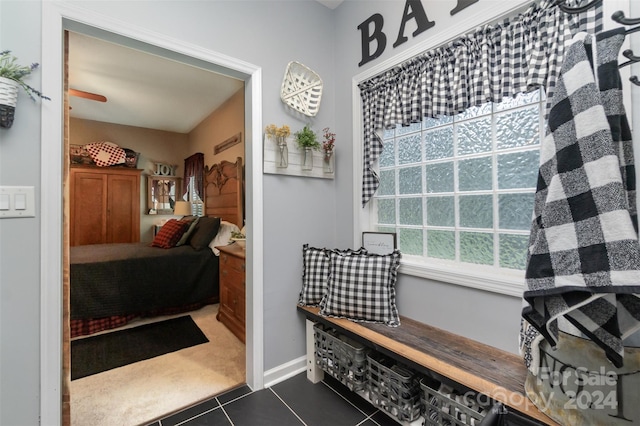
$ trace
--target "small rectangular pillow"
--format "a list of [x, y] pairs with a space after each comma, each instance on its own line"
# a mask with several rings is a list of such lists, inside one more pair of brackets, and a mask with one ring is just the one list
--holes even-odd
[[179, 221], [190, 224], [189, 226], [180, 239], [176, 244], [176, 247], [186, 244], [194, 231], [197, 224], [200, 218], [197, 216], [185, 216]]
[[201, 250], [207, 247], [216, 235], [218, 232], [220, 225], [220, 217], [201, 217], [198, 222], [189, 240], [189, 244], [196, 250]]
[[396, 294], [395, 289], [397, 278], [397, 270], [399, 266], [401, 256], [400, 251], [396, 249], [390, 254], [385, 255], [371, 254], [354, 254], [345, 256], [335, 252], [330, 253], [330, 264], [329, 277], [326, 294], [320, 304], [320, 315], [344, 318], [356, 321], [360, 321], [380, 323], [395, 327], [400, 325], [400, 320], [396, 304]]
[[305, 306], [318, 306], [326, 292], [329, 275], [330, 258], [329, 253], [334, 252], [344, 255], [367, 253], [363, 247], [357, 250], [347, 249], [343, 250], [337, 249], [330, 250], [325, 248], [318, 248], [310, 247], [308, 243], [303, 246], [303, 277], [302, 289], [300, 293], [298, 303]]
[[151, 244], [152, 247], [169, 248], [175, 247], [177, 243], [188, 228], [189, 224], [175, 219], [171, 219], [162, 226]]

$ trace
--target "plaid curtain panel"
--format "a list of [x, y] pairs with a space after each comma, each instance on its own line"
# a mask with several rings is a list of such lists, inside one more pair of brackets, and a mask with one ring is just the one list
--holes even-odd
[[397, 270], [400, 264], [401, 252], [397, 249], [389, 255], [361, 254], [344, 255], [334, 251], [329, 254], [331, 259], [328, 284], [326, 293], [320, 304], [320, 315], [351, 319], [349, 320], [382, 323], [393, 327], [401, 325], [396, 303], [396, 292]]
[[[527, 11], [516, 17], [505, 20], [501, 23], [480, 28], [445, 45], [417, 56], [391, 69], [360, 84], [362, 104], [364, 140], [362, 198], [364, 207], [379, 187], [379, 180], [374, 168], [383, 148], [380, 132], [400, 124], [407, 126], [429, 117], [458, 114], [473, 106], [478, 106], [490, 101], [501, 102], [504, 97], [510, 97], [544, 86], [548, 97], [552, 96], [558, 70], [562, 62], [565, 44], [579, 31], [596, 32], [602, 29], [602, 4], [580, 14], [566, 14], [557, 6], [558, 0], [542, 0], [539, 4], [533, 3]], [[567, 6], [578, 6], [592, 0], [566, 0]]]
[[[536, 358], [538, 340], [530, 326], [534, 328], [553, 346], [557, 340], [559, 318], [601, 347], [610, 361], [617, 367], [623, 366], [623, 337], [640, 329], [640, 247], [638, 240], [633, 153], [630, 128], [625, 115], [617, 58], [625, 36], [624, 27], [593, 36], [580, 32], [568, 47], [551, 104], [546, 135], [542, 143], [526, 274], [526, 288], [522, 316], [528, 323], [523, 323], [521, 334], [521, 351], [529, 364]], [[535, 373], [537, 365], [528, 366]]]

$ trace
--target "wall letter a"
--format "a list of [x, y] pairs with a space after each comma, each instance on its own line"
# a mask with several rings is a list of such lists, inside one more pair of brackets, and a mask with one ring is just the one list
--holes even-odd
[[[376, 13], [363, 22], [357, 27], [361, 32], [362, 54], [362, 59], [357, 66], [361, 66], [380, 56], [384, 51], [386, 47], [386, 36], [382, 31], [384, 20], [383, 16], [378, 13]], [[370, 54], [369, 45], [374, 39], [377, 43], [376, 51], [372, 54]], [[370, 24], [373, 24], [373, 33], [369, 35], [369, 30]]]
[[[411, 19], [415, 19], [417, 25], [417, 29], [412, 34], [414, 37], [424, 31], [434, 26], [436, 22], [429, 21], [423, 8], [420, 0], [406, 0], [402, 21], [397, 39], [393, 45], [394, 48], [406, 42], [408, 39], [404, 34], [405, 26], [406, 22]], [[408, 11], [411, 7], [411, 12]]]

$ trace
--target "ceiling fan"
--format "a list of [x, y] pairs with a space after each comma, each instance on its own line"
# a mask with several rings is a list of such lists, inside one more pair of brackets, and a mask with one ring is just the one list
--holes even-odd
[[88, 92], [80, 90], [74, 89], [69, 89], [69, 95], [72, 96], [79, 97], [96, 101], [102, 102], [106, 102], [108, 100], [105, 96]]

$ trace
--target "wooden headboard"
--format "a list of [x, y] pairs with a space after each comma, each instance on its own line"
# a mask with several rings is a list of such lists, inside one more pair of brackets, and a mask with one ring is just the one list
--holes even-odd
[[243, 161], [241, 157], [238, 157], [235, 163], [224, 160], [211, 166], [205, 166], [204, 178], [205, 192], [205, 216], [219, 217], [223, 220], [236, 224], [241, 229], [244, 225], [244, 186]]

